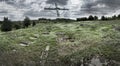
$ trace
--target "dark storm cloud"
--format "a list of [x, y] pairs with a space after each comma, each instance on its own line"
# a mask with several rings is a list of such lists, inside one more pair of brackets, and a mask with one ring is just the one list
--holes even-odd
[[8, 0], [0, 0], [1, 1], [10, 1]]
[[0, 0], [0, 2], [3, 2], [4, 1], [6, 4], [11, 5], [18, 8], [25, 8], [29, 5], [24, 4], [25, 0], [4, 0]]
[[116, 11], [120, 9], [120, 0], [97, 0], [95, 1], [91, 0], [87, 1], [89, 0], [85, 0], [83, 5], [82, 6], [81, 11], [80, 9], [81, 13], [85, 13], [94, 14], [106, 15], [110, 13], [114, 13]]
[[[56, 17], [56, 13], [54, 10], [54, 13], [53, 13], [49, 11], [45, 11], [44, 9], [45, 7], [49, 7], [49, 4], [53, 4], [56, 3], [62, 7], [65, 6], [67, 8], [68, 6], [73, 9], [70, 10], [70, 11], [74, 10], [73, 11], [72, 13], [66, 13], [61, 15], [61, 16], [70, 17], [74, 17], [87, 15], [91, 14], [96, 15], [106, 15], [114, 13], [116, 13], [114, 12], [120, 10], [120, 0], [74, 0], [77, 1], [83, 1], [81, 2], [80, 2], [81, 5], [82, 4], [82, 6], [80, 5], [78, 5], [80, 3], [78, 3], [77, 5], [76, 4], [76, 1], [75, 4], [74, 4], [67, 5], [69, 4], [70, 0], [46, 0], [48, 1], [44, 0], [0, 0], [0, 4], [3, 1], [5, 1], [5, 6], [7, 3], [7, 5], [12, 7], [10, 8], [14, 10], [15, 9], [17, 10], [13, 11], [9, 9], [0, 9], [0, 13], [4, 15], [5, 13], [5, 15], [9, 15], [10, 17], [14, 17], [14, 19], [17, 18], [19, 19], [20, 16], [23, 17], [23, 16], [38, 17]], [[40, 4], [43, 2], [41, 1], [47, 1], [43, 3], [46, 3], [41, 6], [43, 7], [42, 9]], [[17, 12], [21, 15], [17, 15], [15, 16], [14, 11], [15, 13]], [[73, 5], [75, 5], [76, 6], [81, 6], [80, 7], [73, 7]], [[72, 15], [72, 16], [69, 15], [73, 14]], [[17, 16], [19, 16], [19, 17], [15, 17]], [[18, 10], [21, 9], [20, 11]]]
[[5, 14], [9, 12], [5, 10], [4, 10], [0, 10], [0, 13], [4, 13]]
[[69, 0], [48, 0], [47, 3], [50, 4], [58, 3], [60, 5], [66, 5], [68, 1]]
[[107, 4], [105, 5], [111, 8], [116, 8], [120, 7], [120, 0], [100, 0], [96, 1], [98, 3]]

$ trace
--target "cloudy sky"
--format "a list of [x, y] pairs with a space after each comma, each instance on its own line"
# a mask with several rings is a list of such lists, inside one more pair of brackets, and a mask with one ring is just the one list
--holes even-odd
[[20, 20], [24, 19], [25, 16], [27, 16], [31, 18], [32, 19], [43, 17], [50, 18], [55, 18], [56, 16], [56, 11], [43, 10], [45, 9], [43, 8], [55, 8], [54, 3], [56, 3], [60, 6], [57, 7], [63, 8], [67, 8], [70, 10], [68, 11], [59, 11], [61, 15], [60, 15], [61, 17], [70, 18], [74, 18], [87, 16], [93, 14], [91, 15], [103, 16], [101, 15], [110, 16], [115, 14], [119, 14], [120, 12], [120, 0], [0, 0], [0, 21], [5, 16], [9, 17], [12, 20]]

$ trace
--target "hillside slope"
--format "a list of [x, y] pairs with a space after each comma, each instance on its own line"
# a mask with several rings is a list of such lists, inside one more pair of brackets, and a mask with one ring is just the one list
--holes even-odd
[[90, 58], [88, 57], [99, 55], [97, 56], [102, 56], [106, 59], [114, 60], [116, 62], [120, 62], [120, 21], [118, 20], [114, 20], [116, 21], [90, 21], [82, 22], [64, 23], [40, 23], [35, 26], [36, 27], [31, 27], [26, 29], [22, 29], [14, 31], [3, 33], [2, 31], [0, 34], [0, 65], [7, 66], [21, 66], [25, 65], [27, 66], [32, 65], [32, 66], [36, 65], [49, 66], [55, 66], [52, 64], [56, 64], [58, 66], [64, 65], [65, 66], [70, 66], [65, 64], [76, 63], [78, 63], [81, 59], [86, 58]]

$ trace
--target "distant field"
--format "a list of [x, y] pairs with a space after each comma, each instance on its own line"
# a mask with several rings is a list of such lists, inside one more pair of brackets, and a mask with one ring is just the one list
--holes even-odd
[[[14, 66], [16, 63], [16, 66], [24, 66], [21, 64], [30, 64], [28, 63], [34, 64], [38, 64], [39, 66], [40, 61], [42, 66], [54, 66], [51, 64], [53, 64], [57, 63], [58, 65], [57, 66], [61, 65], [59, 64], [64, 64], [64, 66], [67, 66], [66, 63], [75, 63], [81, 60], [82, 58], [87, 57], [94, 55], [100, 55], [104, 56], [105, 59], [110, 59], [115, 61], [116, 62], [120, 62], [120, 20], [115, 20], [113, 21], [90, 21], [66, 23], [40, 23], [35, 26], [36, 27], [31, 27], [26, 29], [22, 29], [9, 32], [0, 32], [0, 66], [2, 65], [5, 66]], [[49, 63], [48, 64], [50, 65], [43, 65], [45, 64]], [[74, 59], [74, 61], [70, 60], [73, 59]]]

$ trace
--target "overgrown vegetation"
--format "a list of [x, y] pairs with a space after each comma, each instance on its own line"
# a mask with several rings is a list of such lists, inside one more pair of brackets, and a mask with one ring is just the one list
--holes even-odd
[[1, 26], [1, 31], [5, 31], [5, 32], [13, 30], [12, 29], [12, 23], [8, 18], [4, 17], [4, 20]]
[[23, 26], [24, 28], [28, 28], [31, 24], [29, 17], [26, 17], [23, 22]]
[[100, 20], [104, 21], [109, 20], [120, 20], [120, 14], [118, 15], [114, 15], [111, 17], [101, 16], [101, 18], [99, 20], [97, 16], [89, 15], [91, 16], [87, 17], [77, 18], [77, 21], [87, 21]]
[[[33, 27], [29, 27], [25, 29], [21, 29], [9, 32], [0, 32], [0, 65], [3, 66], [79, 66], [82, 64], [84, 64], [84, 66], [90, 61], [92, 57], [98, 55], [104, 57], [105, 60], [107, 60], [107, 62], [111, 63], [111, 61], [116, 61], [112, 63], [115, 64], [119, 62], [120, 62], [120, 55], [119, 57], [120, 51], [120, 32], [118, 28], [120, 24], [120, 20], [115, 20], [111, 21], [88, 21], [86, 22], [82, 21], [78, 22], [74, 21], [69, 23], [64, 22], [60, 23], [60, 22], [55, 23], [51, 21], [48, 21], [46, 24], [46, 21], [40, 22], [41, 21], [36, 22], [37, 24]], [[109, 66], [116, 66], [114, 65], [110, 65], [109, 63]], [[18, 27], [19, 26], [16, 26], [16, 30]]]

